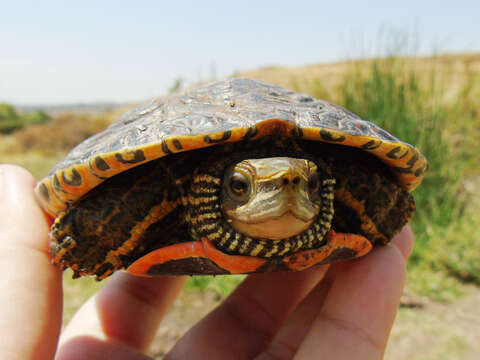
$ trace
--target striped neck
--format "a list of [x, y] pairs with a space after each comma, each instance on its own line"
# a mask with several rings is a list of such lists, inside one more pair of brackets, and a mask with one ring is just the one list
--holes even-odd
[[226, 219], [222, 210], [222, 187], [223, 173], [232, 161], [231, 156], [224, 158], [218, 157], [213, 161], [207, 161], [204, 166], [200, 166], [195, 172], [184, 195], [183, 201], [186, 211], [185, 221], [188, 225], [190, 234], [194, 240], [200, 240], [205, 237], [220, 250], [226, 253], [267, 258], [285, 256], [302, 250], [317, 248], [325, 244], [326, 235], [330, 229], [334, 213], [333, 202], [333, 195], [335, 180], [327, 175], [320, 180], [319, 195], [322, 200], [319, 212], [309, 228], [298, 234], [284, 239], [274, 240], [263, 238], [255, 238], [241, 233], [235, 230]]

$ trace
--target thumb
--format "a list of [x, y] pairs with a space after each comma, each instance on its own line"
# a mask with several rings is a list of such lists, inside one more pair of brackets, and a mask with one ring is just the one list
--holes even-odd
[[54, 355], [61, 323], [62, 304], [61, 275], [60, 271], [51, 265], [48, 250], [48, 228], [47, 219], [35, 201], [33, 189], [35, 182], [32, 176], [22, 168], [10, 165], [0, 165], [0, 294], [0, 359], [52, 359]]

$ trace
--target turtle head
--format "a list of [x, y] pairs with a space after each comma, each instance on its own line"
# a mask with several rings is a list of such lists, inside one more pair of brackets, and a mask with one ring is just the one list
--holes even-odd
[[320, 191], [321, 181], [317, 165], [311, 161], [286, 157], [278, 157], [274, 158], [254, 159], [244, 160], [228, 168], [224, 176], [223, 185], [222, 208], [224, 215], [232, 227], [241, 233], [254, 238], [264, 238], [274, 240], [279, 240], [297, 235], [309, 228], [319, 213], [322, 205], [322, 199]]
[[199, 240], [205, 237], [220, 250], [232, 254], [238, 254], [266, 258], [276, 256], [281, 256], [305, 249], [316, 248], [324, 244], [325, 236], [330, 229], [333, 218], [333, 190], [335, 182], [331, 175], [330, 169], [322, 159], [309, 160], [304, 158], [290, 157], [257, 157], [252, 152], [244, 155], [254, 155], [236, 160], [220, 157], [198, 168], [193, 178], [189, 192], [186, 219], [192, 239]]

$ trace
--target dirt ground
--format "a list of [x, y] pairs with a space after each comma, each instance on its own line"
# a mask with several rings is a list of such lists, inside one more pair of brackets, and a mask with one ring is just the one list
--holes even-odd
[[480, 289], [475, 287], [469, 287], [466, 296], [450, 304], [443, 304], [431, 302], [426, 304], [424, 309], [400, 309], [392, 334], [385, 358], [389, 360], [402, 360], [406, 359], [417, 360], [437, 359], [454, 360], [458, 359], [467, 360], [480, 359]]
[[[480, 358], [480, 289], [475, 287], [468, 287], [466, 296], [450, 304], [427, 302], [423, 308], [401, 308], [393, 328], [390, 342], [385, 356], [385, 360], [458, 360], [475, 360]], [[160, 359], [190, 327], [216, 306], [219, 300], [213, 293], [209, 292], [202, 293], [194, 291], [186, 292], [178, 299], [160, 327], [150, 353], [156, 359]]]

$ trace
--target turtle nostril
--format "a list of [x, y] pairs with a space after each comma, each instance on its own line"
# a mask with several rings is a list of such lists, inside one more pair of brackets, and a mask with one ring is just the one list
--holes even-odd
[[297, 177], [292, 178], [289, 176], [284, 176], [282, 180], [283, 185], [286, 186], [290, 184], [297, 185], [300, 183], [300, 177], [296, 176]]

